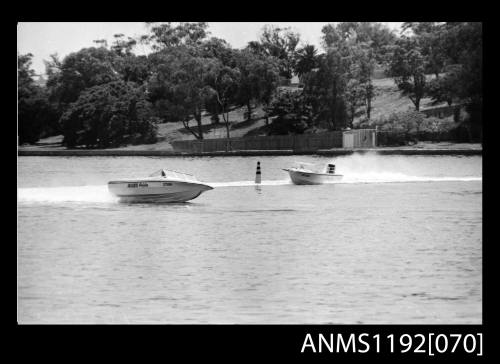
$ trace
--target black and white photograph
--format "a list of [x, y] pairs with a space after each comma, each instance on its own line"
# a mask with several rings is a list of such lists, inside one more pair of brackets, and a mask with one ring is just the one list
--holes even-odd
[[483, 23], [470, 22], [177, 22], [17, 22], [17, 325], [49, 324], [288, 325], [483, 325], [483, 84]]

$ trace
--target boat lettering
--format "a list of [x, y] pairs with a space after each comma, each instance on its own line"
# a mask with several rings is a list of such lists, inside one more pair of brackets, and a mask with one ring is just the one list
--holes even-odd
[[138, 186], [138, 184], [136, 183], [129, 183], [128, 186], [130, 188], [137, 188]]
[[148, 187], [148, 184], [143, 182], [141, 182], [140, 184], [139, 182], [139, 187]]

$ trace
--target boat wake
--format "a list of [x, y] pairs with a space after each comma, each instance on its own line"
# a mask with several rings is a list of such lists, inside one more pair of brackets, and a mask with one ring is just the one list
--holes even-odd
[[399, 173], [386, 173], [375, 172], [371, 173], [351, 173], [347, 176], [344, 176], [342, 180], [328, 182], [335, 184], [360, 183], [400, 183], [423, 182], [459, 182], [482, 181], [482, 177], [472, 176], [465, 176], [461, 177], [455, 176], [412, 176]]
[[119, 201], [118, 199], [109, 193], [107, 185], [96, 185], [92, 186], [75, 186], [53, 187], [20, 188], [18, 188], [18, 202], [50, 202], [54, 203], [61, 202], [77, 202], [86, 203], [99, 202], [104, 203], [108, 202], [110, 203]]
[[[438, 177], [416, 176], [411, 176], [395, 173], [364, 173], [360, 174], [352, 174], [348, 176], [344, 176], [340, 181], [325, 181], [325, 184], [354, 184], [377, 183], [398, 183], [421, 182], [459, 182], [482, 181], [482, 177], [471, 176], [461, 177]], [[210, 185], [214, 187], [237, 187], [254, 186], [256, 185], [254, 181], [236, 181], [232, 182], [210, 182]], [[282, 180], [263, 180], [260, 185], [265, 186], [294, 185], [289, 178]]]
[[[25, 202], [56, 203], [60, 202], [101, 203], [113, 203], [119, 200], [109, 193], [107, 185], [93, 185], [91, 186], [73, 186], [51, 187], [18, 188], [18, 202]], [[425, 182], [459, 182], [482, 181], [482, 177], [471, 176], [459, 177], [438, 177], [412, 176], [396, 173], [352, 173], [348, 176], [344, 176], [342, 180], [327, 182], [327, 184], [357, 184], [380, 183], [402, 183]], [[228, 182], [207, 182], [215, 188], [244, 187], [256, 185], [254, 181], [232, 181]], [[281, 180], [263, 180], [259, 186], [278, 186], [289, 185], [294, 186], [289, 178]]]
[[262, 186], [276, 186], [292, 184], [292, 183], [289, 179], [286, 179], [282, 180], [262, 180], [260, 184], [256, 184], [255, 181], [241, 181], [219, 182], [210, 182], [209, 184], [215, 188], [222, 187], [241, 187], [261, 185]]

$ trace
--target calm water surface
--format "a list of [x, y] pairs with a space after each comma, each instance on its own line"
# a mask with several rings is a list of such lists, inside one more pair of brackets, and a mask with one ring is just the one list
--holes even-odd
[[[478, 324], [482, 322], [482, 157], [390, 156], [354, 155], [336, 158], [337, 172], [345, 175], [343, 183], [299, 187], [290, 183], [287, 174], [280, 170], [298, 161], [326, 163], [330, 158], [309, 156], [301, 157], [155, 158], [141, 157], [18, 157], [18, 319], [20, 323], [319, 323], [348, 324], [423, 323]], [[164, 167], [191, 173], [216, 187], [187, 204], [119, 204], [109, 195], [105, 184], [112, 179], [146, 175]], [[257, 188], [252, 184], [257, 160], [261, 161], [263, 185]]]

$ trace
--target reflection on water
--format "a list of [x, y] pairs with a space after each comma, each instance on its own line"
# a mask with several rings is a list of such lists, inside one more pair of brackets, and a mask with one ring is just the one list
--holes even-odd
[[[481, 323], [482, 259], [481, 253], [482, 215], [481, 157], [383, 157], [336, 158], [337, 171], [358, 182], [315, 186], [294, 186], [279, 168], [293, 163], [297, 157], [260, 157], [263, 182], [259, 187], [252, 183], [256, 162], [255, 158], [63, 158], [23, 157], [19, 158], [18, 221], [18, 294], [19, 322], [152, 323]], [[220, 184], [187, 204], [120, 204], [110, 198], [105, 185], [107, 180], [136, 174], [143, 175], [158, 166], [165, 166], [195, 174], [203, 180]], [[380, 183], [391, 177], [395, 183]]]

